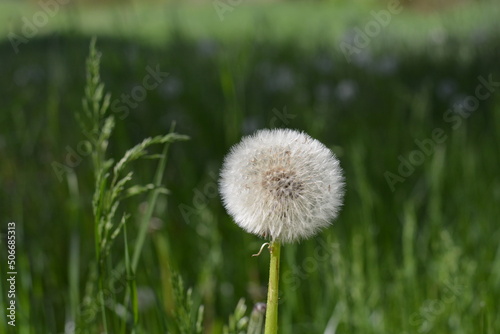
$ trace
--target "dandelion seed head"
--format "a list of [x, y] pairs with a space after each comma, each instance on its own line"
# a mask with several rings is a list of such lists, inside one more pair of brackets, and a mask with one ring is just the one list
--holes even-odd
[[327, 227], [337, 215], [342, 204], [344, 185], [341, 167], [335, 155], [323, 144], [304, 133], [288, 129], [260, 130], [252, 136], [244, 137], [241, 142], [232, 147], [225, 159], [220, 178], [220, 191], [225, 208], [239, 226], [248, 232], [282, 242], [290, 242], [311, 237], [323, 228]]

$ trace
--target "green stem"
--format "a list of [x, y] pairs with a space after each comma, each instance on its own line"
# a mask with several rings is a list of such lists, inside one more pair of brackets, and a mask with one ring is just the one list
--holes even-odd
[[[151, 218], [153, 214], [160, 191], [159, 189], [154, 189], [149, 196], [147, 203], [148, 203], [147, 210], [145, 215], [142, 219], [142, 223], [138, 233], [132, 258], [131, 266], [132, 272], [136, 272], [138, 263], [147, 234], [150, 223]], [[154, 183], [155, 187], [159, 188], [161, 186], [163, 175], [165, 171], [168, 150], [171, 143], [170, 141], [165, 143], [161, 157], [155, 174]], [[175, 123], [173, 123], [170, 129], [171, 134], [175, 129]]]
[[276, 334], [278, 329], [278, 296], [279, 276], [280, 254], [280, 249], [281, 245], [277, 242], [270, 242], [270, 268], [269, 281], [267, 302], [266, 311], [265, 330], [265, 334]]
[[103, 280], [104, 270], [104, 265], [100, 262], [102, 262], [99, 255], [98, 257], [99, 257], [97, 265], [98, 267], [98, 293], [102, 317], [104, 333], [109, 333], [107, 325], [106, 312], [104, 296], [104, 284]]

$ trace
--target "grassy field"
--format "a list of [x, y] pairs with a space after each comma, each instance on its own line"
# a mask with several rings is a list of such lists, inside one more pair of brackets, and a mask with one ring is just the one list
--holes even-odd
[[[303, 4], [240, 5], [221, 22], [212, 6], [185, 7], [163, 13], [154, 5], [114, 11], [106, 8], [65, 11], [55, 16], [15, 52], [7, 33], [22, 35], [22, 15], [29, 18], [38, 11], [6, 3], [0, 5], [5, 38], [0, 46], [0, 95], [2, 99], [0, 146], [1, 281], [0, 310], [9, 308], [8, 239], [14, 221], [16, 236], [15, 286], [16, 306], [15, 328], [7, 316], [0, 316], [0, 333], [224, 333], [248, 333], [241, 319], [266, 298], [269, 254], [253, 257], [264, 241], [237, 228], [223, 208], [217, 190], [218, 175], [224, 155], [242, 136], [263, 128], [283, 127], [303, 130], [328, 145], [340, 159], [346, 178], [346, 196], [343, 210], [333, 226], [312, 239], [283, 247], [280, 307], [280, 333], [393, 333], [498, 333], [500, 329], [500, 228], [498, 224], [500, 193], [500, 75], [497, 6], [488, 2], [425, 16], [404, 9], [364, 47], [348, 58], [340, 50], [341, 41], [355, 45], [356, 30], [373, 20], [370, 11], [388, 8], [342, 4], [332, 14], [333, 5], [307, 6]], [[112, 193], [110, 183], [96, 190], [96, 179], [106, 159], [120, 160], [127, 150], [149, 137], [168, 135], [175, 121], [175, 132], [190, 137], [167, 147], [160, 143], [147, 148], [153, 158], [127, 163], [120, 177], [134, 171], [129, 185], [153, 184], [134, 197], [118, 196], [117, 212], [112, 218], [96, 208], [95, 192], [104, 199]], [[83, 115], [82, 100], [101, 102], [87, 81], [86, 66], [91, 36], [97, 34], [97, 49], [101, 52], [100, 79], [111, 96], [107, 115], [86, 119], [87, 131], [81, 129], [76, 115]], [[106, 257], [95, 227], [105, 221], [117, 228], [126, 212], [131, 215], [118, 232]], [[116, 124], [109, 136], [96, 137], [109, 115]]]

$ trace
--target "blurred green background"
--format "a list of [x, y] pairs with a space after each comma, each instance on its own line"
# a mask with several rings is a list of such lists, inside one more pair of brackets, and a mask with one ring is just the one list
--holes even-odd
[[[17, 222], [16, 328], [9, 326], [3, 312], [0, 321], [1, 333], [72, 333], [75, 322], [79, 333], [101, 333], [100, 317], [84, 320], [81, 312], [86, 283], [92, 279], [90, 264], [95, 259], [92, 208], [94, 185], [91, 159], [81, 152], [85, 138], [74, 115], [80, 111], [85, 83], [85, 61], [92, 35], [97, 37], [97, 49], [102, 52], [101, 76], [112, 101], [110, 112], [116, 116], [116, 128], [110, 139], [109, 156], [116, 159], [144, 138], [167, 133], [175, 120], [176, 132], [190, 136], [191, 140], [171, 145], [164, 182], [171, 194], [160, 197], [135, 278], [138, 286], [139, 318], [137, 327], [130, 327], [130, 304], [107, 305], [109, 318], [121, 318], [129, 325], [120, 331], [111, 323], [110, 332], [165, 333], [192, 332], [180, 329], [181, 315], [204, 306], [203, 333], [221, 333], [241, 298], [245, 299], [249, 314], [254, 304], [265, 301], [268, 275], [268, 254], [252, 257], [264, 241], [237, 228], [223, 208], [215, 187], [224, 155], [241, 137], [261, 128], [284, 127], [302, 130], [326, 144], [337, 154], [345, 171], [347, 189], [344, 208], [333, 226], [312, 239], [283, 247], [280, 316], [280, 333], [498, 333], [500, 329], [500, 174], [500, 23], [499, 1], [412, 1], [393, 4], [382, 1], [43, 1], [0, 1], [0, 109], [0, 198], [1, 238], [0, 309], [7, 309], [7, 222]], [[146, 196], [123, 200], [122, 207], [132, 215], [128, 225], [128, 247], [133, 247]], [[177, 292], [192, 288], [192, 306], [177, 294], [172, 311], [165, 293], [165, 271], [183, 280], [183, 287], [175, 279]], [[143, 162], [134, 165], [134, 182], [151, 183], [157, 163]], [[124, 243], [120, 240], [111, 250], [113, 264], [123, 263]], [[154, 88], [146, 89], [145, 77], [161, 72]], [[53, 163], [71, 165], [58, 174]], [[121, 291], [114, 300], [124, 300]]]

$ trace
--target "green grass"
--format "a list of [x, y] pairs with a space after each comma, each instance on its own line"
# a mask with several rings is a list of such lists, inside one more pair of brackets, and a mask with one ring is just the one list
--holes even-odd
[[[373, 18], [370, 12], [389, 9], [385, 2], [369, 1], [325, 1], [312, 4], [308, 1], [276, 3], [248, 2], [244, 1], [219, 15], [212, 1], [201, 2], [196, 5], [179, 2], [132, 2], [127, 5], [86, 6], [74, 1], [72, 3], [58, 7], [56, 15], [50, 16], [48, 22], [39, 28], [39, 35], [63, 31], [76, 31], [91, 35], [96, 34], [124, 38], [134, 37], [159, 46], [172, 36], [172, 32], [179, 29], [189, 36], [195, 38], [219, 38], [233, 43], [257, 36], [267, 40], [286, 41], [308, 46], [315, 45], [319, 38], [321, 42], [336, 47], [342, 38], [355, 26], [362, 28]], [[391, 15], [391, 24], [383, 29], [383, 34], [403, 45], [420, 48], [429, 41], [430, 36], [443, 30], [449, 34], [469, 40], [476, 40], [478, 34], [498, 30], [499, 26], [497, 18], [500, 13], [500, 8], [495, 1], [474, 2], [453, 6], [434, 12], [423, 12], [414, 8], [417, 1], [408, 2], [400, 1], [401, 13]], [[19, 32], [23, 26], [23, 17], [32, 22], [34, 13], [44, 11], [35, 3], [30, 6], [23, 2], [1, 2], [0, 7], [0, 21], [8, 23], [0, 27], [1, 36], [5, 36], [10, 32]], [[372, 44], [378, 44], [383, 38], [375, 38]]]
[[[87, 295], [98, 297], [89, 283], [100, 280], [92, 266], [96, 259], [92, 198], [96, 187], [92, 155], [85, 155], [59, 179], [52, 167], [53, 162], [64, 163], [69, 150], [77, 150], [86, 138], [74, 115], [81, 112], [86, 79], [85, 66], [90, 39], [86, 33], [100, 32], [96, 47], [102, 52], [100, 76], [111, 96], [111, 102], [142, 84], [150, 66], [170, 74], [124, 117], [110, 109], [116, 124], [110, 136], [106, 157], [118, 162], [127, 150], [149, 137], [165, 135], [176, 120], [176, 132], [190, 136], [191, 140], [170, 146], [162, 182], [170, 194], [159, 194], [152, 209], [150, 192], [120, 200], [120, 212], [131, 216], [110, 249], [103, 283], [114, 286], [113, 304], [105, 307], [109, 333], [128, 332], [144, 333], [189, 332], [185, 326], [195, 328], [202, 304], [204, 333], [236, 332], [242, 328], [241, 317], [250, 315], [254, 303], [265, 301], [269, 260], [265, 252], [258, 258], [250, 256], [258, 251], [263, 241], [238, 229], [223, 209], [216, 189], [218, 170], [229, 147], [256, 129], [276, 126], [302, 129], [332, 148], [340, 159], [347, 181], [346, 203], [336, 223], [315, 238], [282, 248], [279, 318], [280, 333], [497, 333], [500, 329], [500, 258], [498, 217], [500, 213], [499, 151], [500, 87], [456, 128], [443, 117], [452, 104], [475, 92], [479, 75], [500, 82], [500, 37], [494, 29], [480, 31], [483, 39], [470, 43], [476, 12], [464, 19], [449, 22], [454, 28], [442, 45], [425, 41], [424, 34], [410, 29], [423, 23], [409, 23], [400, 35], [415, 36], [402, 43], [395, 43], [390, 32], [377, 37], [375, 49], [349, 65], [337, 48], [319, 35], [304, 48], [291, 38], [276, 39], [261, 32], [254, 36], [230, 28], [228, 33], [243, 36], [236, 41], [207, 28], [205, 40], [196, 39], [204, 21], [192, 20], [200, 26], [171, 31], [123, 28], [126, 33], [114, 35], [102, 25], [88, 30], [83, 21], [82, 34], [59, 27], [65, 32], [38, 36], [14, 53], [8, 40], [0, 45], [1, 108], [0, 165], [2, 233], [6, 233], [6, 222], [17, 222], [17, 318], [15, 330], [6, 324], [6, 317], [0, 317], [0, 333], [60, 333], [75, 318], [85, 334], [103, 331], [102, 313], [90, 319]], [[404, 181], [391, 190], [383, 173], [398, 173], [399, 155], [407, 160], [419, 140], [430, 139], [435, 128], [441, 128], [447, 136]], [[143, 160], [129, 166], [135, 184], [149, 184], [158, 179], [158, 160]], [[5, 237], [1, 239], [0, 308], [5, 310], [7, 301]], [[148, 210], [154, 210], [143, 247], [137, 246]], [[137, 251], [141, 249], [134, 278], [124, 274]], [[293, 30], [277, 19], [275, 31]], [[162, 146], [148, 152], [162, 155]], [[247, 308], [237, 302], [244, 297]], [[155, 19], [144, 24], [153, 28]], [[239, 8], [234, 17], [245, 14]], [[436, 25], [448, 24], [436, 19]]]

